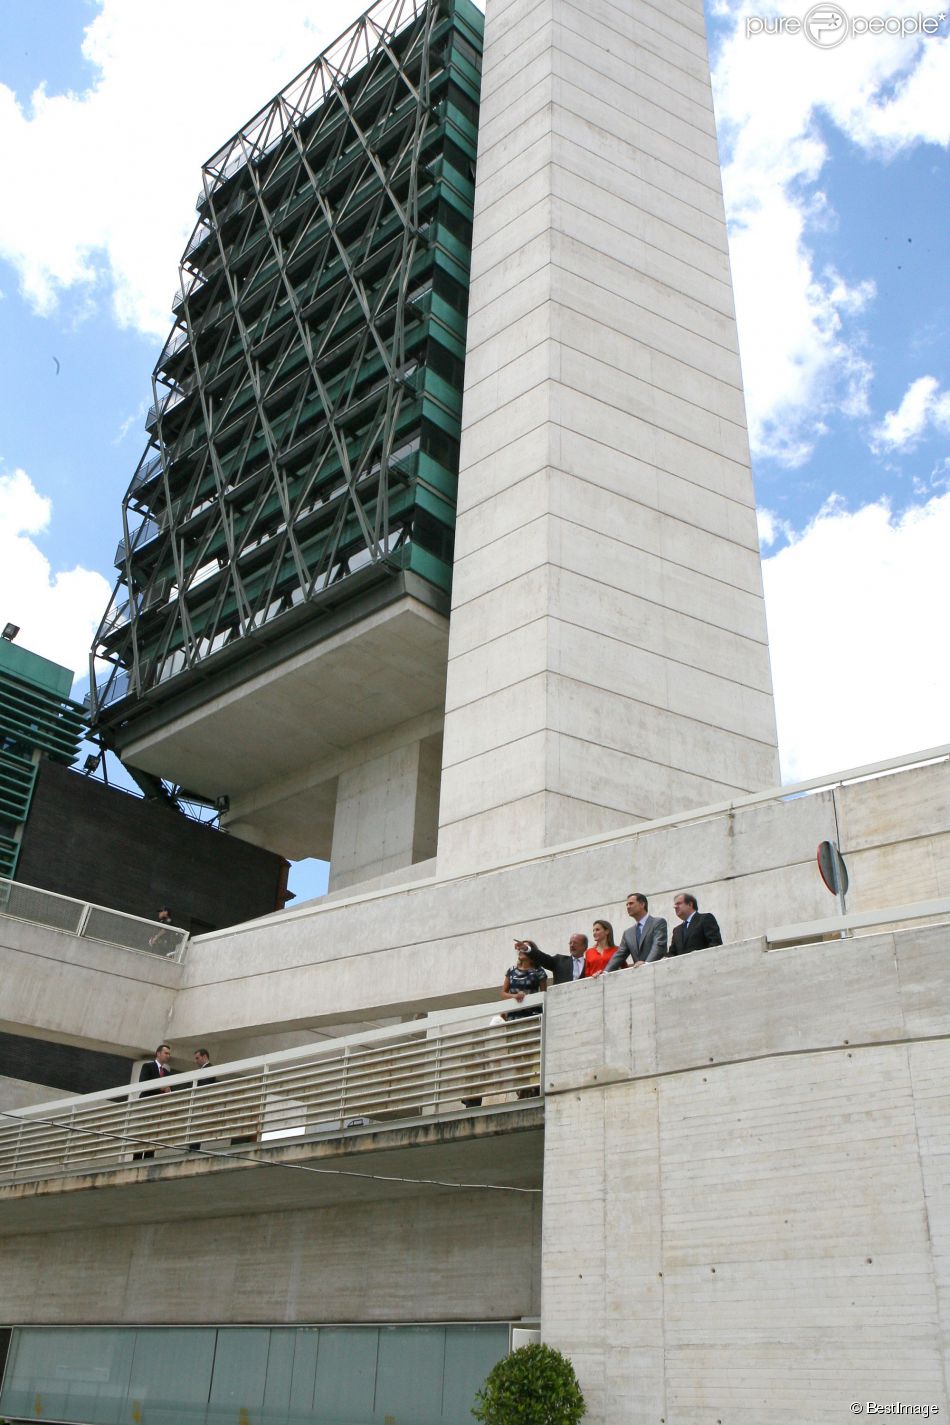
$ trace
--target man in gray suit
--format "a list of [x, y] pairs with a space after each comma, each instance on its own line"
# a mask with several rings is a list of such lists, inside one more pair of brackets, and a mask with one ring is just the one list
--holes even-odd
[[634, 923], [623, 934], [618, 950], [607, 965], [607, 972], [615, 971], [625, 966], [629, 957], [635, 968], [665, 957], [667, 953], [668, 928], [666, 920], [649, 915], [647, 896], [638, 892], [633, 892], [627, 897], [626, 908]]

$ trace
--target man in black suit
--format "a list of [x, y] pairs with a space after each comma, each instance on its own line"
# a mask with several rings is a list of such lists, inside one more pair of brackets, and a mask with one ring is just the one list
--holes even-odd
[[665, 919], [648, 915], [648, 898], [643, 893], [633, 892], [627, 897], [626, 910], [635, 923], [623, 933], [619, 948], [606, 967], [608, 972], [615, 971], [625, 966], [629, 957], [634, 967], [653, 962], [667, 955], [668, 926]]
[[[170, 1046], [164, 1043], [157, 1047], [153, 1059], [142, 1065], [139, 1074], [139, 1082], [163, 1078], [171, 1075], [172, 1071], [168, 1066], [168, 1061], [171, 1053]], [[138, 1097], [143, 1099], [162, 1093], [171, 1093], [170, 1087], [166, 1086], [143, 1091]], [[154, 1157], [154, 1150], [148, 1150], [133, 1154], [133, 1160], [149, 1159]]]
[[525, 950], [535, 967], [544, 968], [550, 971], [555, 985], [572, 982], [584, 977], [588, 944], [588, 937], [582, 933], [573, 933], [569, 939], [569, 954], [549, 955], [543, 952], [531, 941], [515, 941], [516, 948]]
[[715, 917], [709, 913], [699, 913], [697, 898], [691, 893], [679, 893], [674, 899], [674, 910], [681, 923], [674, 929], [669, 949], [670, 956], [692, 952], [697, 949], [723, 945], [721, 932]]
[[[200, 1070], [211, 1066], [210, 1054], [206, 1048], [202, 1047], [194, 1051], [193, 1060], [196, 1069]], [[215, 1077], [210, 1077], [195, 1081], [197, 1089], [213, 1085], [217, 1082]], [[189, 1144], [189, 1151], [195, 1152], [200, 1151], [200, 1142]]]

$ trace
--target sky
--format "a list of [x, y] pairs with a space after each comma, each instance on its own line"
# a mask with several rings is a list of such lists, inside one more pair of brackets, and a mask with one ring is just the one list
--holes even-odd
[[[863, 8], [754, 0], [707, 0], [707, 18], [756, 490], [783, 776], [789, 783], [949, 741], [950, 659], [939, 640], [950, 584], [950, 303], [947, 242], [950, 49], [946, 16], [905, 0]], [[363, 7], [342, 0], [172, 0], [0, 0], [0, 151], [5, 159], [0, 234], [0, 619], [21, 625], [20, 643], [85, 675], [89, 645], [111, 594], [122, 497], [143, 449], [152, 370], [168, 332], [179, 257], [192, 229], [202, 161], [350, 23]], [[303, 897], [322, 889], [322, 870], [301, 864], [290, 884]], [[802, 22], [818, 10], [837, 12], [836, 34]], [[922, 15], [937, 33], [915, 33]]]

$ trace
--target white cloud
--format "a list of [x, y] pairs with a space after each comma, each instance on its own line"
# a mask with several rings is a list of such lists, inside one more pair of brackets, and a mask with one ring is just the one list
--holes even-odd
[[[871, 370], [862, 349], [861, 314], [875, 296], [875, 285], [865, 277], [849, 280], [816, 260], [813, 239], [835, 221], [819, 185], [828, 156], [819, 125], [830, 121], [870, 156], [884, 159], [917, 143], [950, 143], [950, 119], [944, 97], [950, 84], [950, 45], [944, 36], [921, 41], [883, 36], [852, 38], [831, 52], [820, 51], [801, 36], [745, 36], [745, 18], [767, 12], [802, 17], [811, 0], [791, 0], [763, 7], [761, 0], [720, 0], [714, 11], [734, 24], [717, 57], [713, 81], [724, 159], [723, 184], [730, 229], [735, 292], [753, 451], [794, 467], [807, 460], [833, 411], [855, 418], [866, 415]], [[890, 0], [888, 14], [915, 14], [917, 0]]]
[[48, 527], [52, 516], [51, 501], [36, 490], [27, 474], [19, 469], [0, 475], [0, 619], [21, 625], [20, 643], [29, 650], [71, 669], [81, 677], [87, 672], [89, 649], [112, 590], [102, 574], [80, 567], [54, 572], [33, 536], [41, 535]]
[[160, 7], [106, 0], [85, 32], [83, 51], [96, 76], [84, 93], [50, 96], [40, 88], [24, 108], [8, 87], [0, 85], [0, 149], [4, 156], [4, 200], [0, 208], [0, 255], [16, 266], [24, 293], [39, 312], [51, 312], [62, 289], [84, 287], [101, 301], [108, 293], [118, 322], [155, 335], [167, 335], [177, 262], [194, 222], [201, 163], [346, 27], [360, 10], [351, 0], [269, 0], [266, 24], [254, 0], [166, 0]]
[[792, 539], [794, 532], [787, 522], [782, 519], [773, 511], [765, 507], [758, 507], [757, 512], [757, 526], [760, 548], [765, 549], [769, 548], [781, 539]]
[[[202, 161], [350, 22], [361, 8], [352, 0], [271, 0], [264, 26], [254, 0], [169, 0], [161, 7], [102, 0], [83, 42], [94, 79], [84, 93], [49, 96], [40, 90], [25, 107], [0, 85], [0, 149], [4, 154], [5, 201], [0, 209], [0, 253], [15, 265], [24, 291], [39, 311], [51, 311], [63, 289], [83, 287], [99, 303], [110, 301], [118, 321], [159, 337], [167, 333], [177, 262], [193, 221]], [[915, 143], [947, 141], [947, 42], [941, 37], [919, 43], [882, 36], [851, 41], [828, 54], [795, 37], [744, 37], [744, 19], [763, 10], [761, 0], [719, 0], [715, 11], [734, 26], [717, 59], [715, 83], [726, 165], [724, 183], [733, 236], [733, 263], [753, 449], [795, 467], [807, 459], [833, 410], [854, 417], [865, 414], [871, 371], [861, 349], [859, 322], [875, 288], [864, 276], [847, 278], [815, 261], [811, 236], [832, 219], [818, 184], [828, 156], [815, 117], [828, 117], [867, 152], [885, 157]], [[917, 0], [890, 0], [889, 13], [914, 13]], [[802, 14], [810, 0], [783, 0], [782, 14]]]
[[113, 446], [121, 443], [132, 429], [138, 430], [142, 425], [146, 416], [148, 405], [146, 401], [142, 401], [136, 410], [131, 413], [121, 422], [117, 433], [112, 442]]
[[941, 432], [950, 432], [950, 392], [940, 390], [938, 379], [927, 374], [910, 384], [897, 410], [887, 412], [882, 422], [872, 433], [872, 448], [876, 450], [906, 451], [913, 448], [930, 426]]
[[950, 592], [945, 551], [950, 543], [950, 493], [912, 507], [896, 518], [884, 499], [850, 513], [833, 497], [803, 533], [763, 564], [783, 776], [790, 782], [940, 744], [947, 740], [947, 708], [950, 703], [950, 662], [943, 653], [942, 621]]

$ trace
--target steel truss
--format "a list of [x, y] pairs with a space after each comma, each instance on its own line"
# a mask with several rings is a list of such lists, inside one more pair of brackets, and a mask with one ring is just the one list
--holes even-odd
[[242, 656], [249, 639], [277, 638], [309, 619], [317, 641], [325, 611], [379, 584], [410, 570], [446, 600], [450, 582], [472, 215], [482, 17], [467, 0], [380, 0], [204, 165], [198, 222], [182, 259], [173, 327], [153, 374], [154, 401], [146, 422], [150, 439], [125, 497], [116, 590], [96, 637], [92, 659], [112, 666], [91, 697], [94, 715], [104, 731], [135, 715], [136, 707]]

